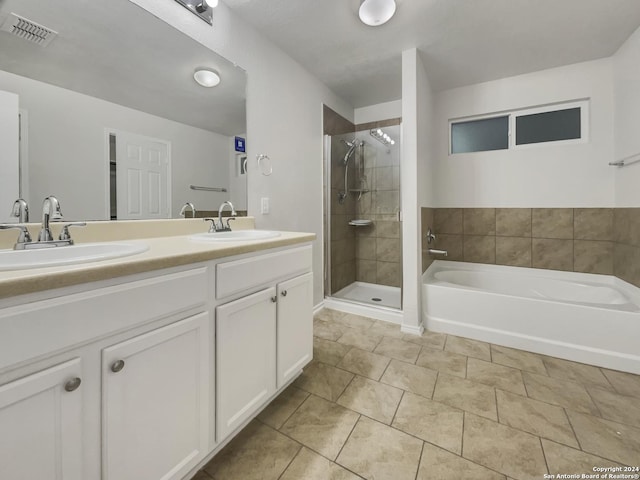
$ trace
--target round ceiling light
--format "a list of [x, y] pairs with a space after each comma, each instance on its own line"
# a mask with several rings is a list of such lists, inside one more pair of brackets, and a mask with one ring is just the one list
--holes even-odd
[[362, 22], [370, 26], [378, 26], [384, 24], [392, 18], [396, 10], [396, 5], [395, 0], [362, 0], [359, 10], [359, 16]]
[[194, 74], [194, 78], [197, 83], [202, 86], [209, 88], [217, 86], [221, 81], [220, 77], [216, 71], [205, 69], [197, 69]]

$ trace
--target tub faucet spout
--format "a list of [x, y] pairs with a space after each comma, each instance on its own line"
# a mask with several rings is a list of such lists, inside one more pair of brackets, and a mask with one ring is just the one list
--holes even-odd
[[445, 257], [449, 256], [448, 255], [448, 251], [447, 250], [433, 249], [428, 249], [428, 253], [431, 255], [441, 255]]

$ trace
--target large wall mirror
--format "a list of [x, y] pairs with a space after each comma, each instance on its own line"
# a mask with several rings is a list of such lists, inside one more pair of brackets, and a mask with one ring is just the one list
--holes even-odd
[[[246, 158], [236, 137], [246, 140], [246, 72], [128, 0], [94, 2], [73, 0], [0, 0], [0, 126], [0, 143], [8, 147], [0, 152], [0, 222], [7, 220], [14, 200], [18, 195], [28, 200], [32, 221], [39, 221], [42, 201], [48, 194], [58, 197], [66, 220], [93, 220], [153, 218], [178, 218], [181, 206], [192, 201], [198, 210], [216, 210], [223, 201], [231, 199], [238, 210], [247, 210]], [[200, 68], [218, 73], [221, 82], [213, 88], [202, 87], [194, 80], [194, 72]]]

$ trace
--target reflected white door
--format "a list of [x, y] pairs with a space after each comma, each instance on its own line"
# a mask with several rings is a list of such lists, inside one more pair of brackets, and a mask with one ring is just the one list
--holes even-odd
[[14, 201], [19, 197], [19, 98], [16, 94], [4, 91], [0, 91], [0, 223], [6, 222], [9, 218], [9, 214]]
[[114, 133], [116, 137], [116, 180], [117, 202], [117, 219], [125, 219], [170, 218], [169, 206], [170, 202], [170, 142], [155, 139], [131, 133], [118, 131]]

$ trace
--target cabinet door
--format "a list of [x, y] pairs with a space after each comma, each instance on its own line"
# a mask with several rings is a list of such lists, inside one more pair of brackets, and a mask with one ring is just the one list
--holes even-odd
[[312, 359], [313, 351], [313, 297], [312, 272], [282, 283], [277, 286], [278, 297], [277, 312], [277, 387], [280, 388], [297, 375], [304, 366]]
[[210, 314], [205, 312], [105, 349], [102, 354], [103, 372], [103, 480], [160, 480], [181, 479], [208, 453], [209, 437], [209, 395], [212, 370], [210, 364]]
[[276, 291], [274, 287], [215, 308], [216, 309], [216, 371], [217, 413], [216, 417], [217, 441], [221, 441], [255, 412], [275, 392], [276, 380]]
[[75, 359], [7, 384], [0, 387], [0, 478], [15, 480], [49, 479], [54, 480], [82, 480], [82, 461], [83, 453], [82, 430], [82, 415], [83, 389], [80, 385], [81, 371], [81, 359]]

